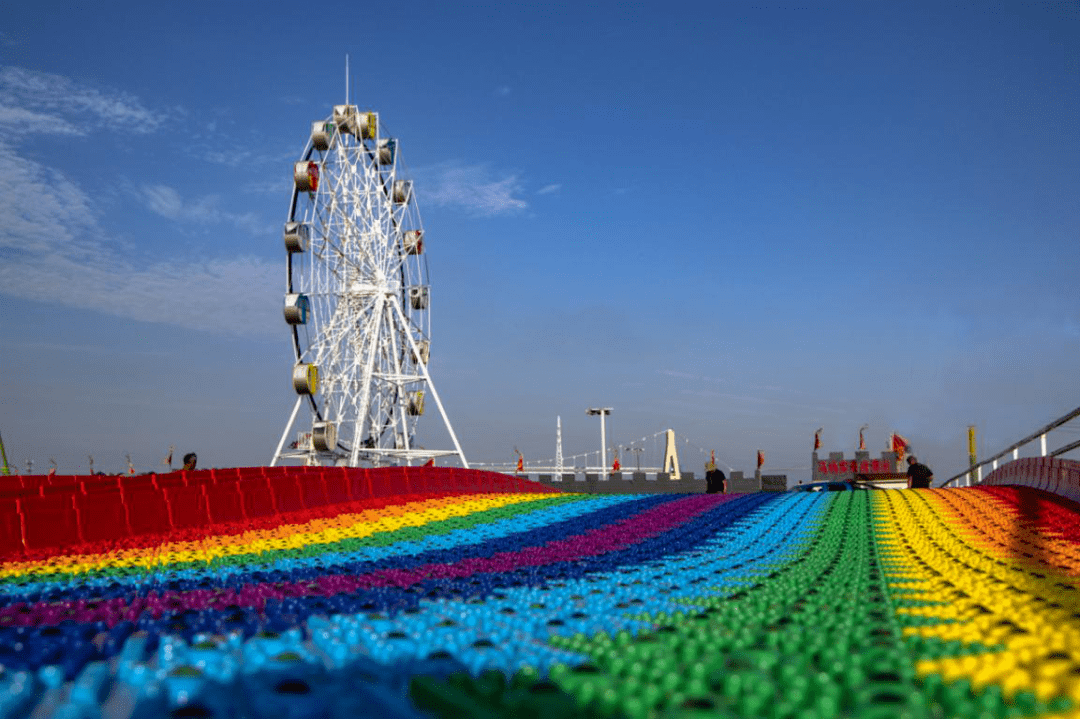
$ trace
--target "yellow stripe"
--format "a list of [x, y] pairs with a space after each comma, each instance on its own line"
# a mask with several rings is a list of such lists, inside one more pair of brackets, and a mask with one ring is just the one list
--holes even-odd
[[1005, 648], [917, 663], [918, 675], [939, 674], [949, 682], [966, 676], [976, 690], [991, 683], [1000, 685], [1008, 699], [1023, 691], [1032, 691], [1043, 702], [1063, 695], [1080, 702], [1080, 678], [1070, 671], [1080, 664], [1080, 631], [1072, 615], [1080, 610], [1080, 592], [1063, 588], [1060, 584], [1075, 585], [1075, 579], [1043, 563], [1016, 560], [985, 549], [989, 538], [957, 514], [935, 491], [873, 493], [875, 516], [889, 518], [881, 533], [887, 546], [884, 557], [901, 563], [901, 568], [886, 570], [891, 585], [919, 591], [903, 596], [940, 603], [933, 606], [897, 608], [897, 613], [938, 618], [952, 623], [921, 627], [906, 627], [905, 634], [959, 641], [965, 645], [1001, 645]]
[[3, 563], [0, 567], [0, 579], [23, 575], [80, 574], [104, 568], [129, 567], [154, 568], [181, 562], [208, 562], [216, 558], [242, 556], [319, 545], [333, 544], [343, 540], [369, 537], [407, 527], [420, 527], [429, 523], [467, 516], [478, 512], [550, 498], [550, 494], [531, 493], [513, 494], [499, 493], [461, 496], [420, 501], [342, 515], [329, 519], [317, 519], [294, 525], [283, 525], [274, 529], [250, 531], [237, 535], [214, 535], [197, 542], [169, 542], [153, 547], [120, 550], [106, 554], [80, 555], [60, 555], [44, 561]]

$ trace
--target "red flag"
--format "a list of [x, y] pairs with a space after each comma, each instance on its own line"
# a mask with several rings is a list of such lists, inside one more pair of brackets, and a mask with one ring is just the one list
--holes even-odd
[[614, 472], [618, 472], [621, 470], [621, 466], [618, 458], [617, 456], [614, 460], [612, 470]]
[[823, 428], [819, 428], [815, 433], [814, 438], [814, 450], [815, 452], [821, 448], [821, 443], [820, 436]]
[[431, 467], [434, 466], [434, 458], [430, 458], [423, 466], [427, 467]]
[[764, 450], [757, 450], [757, 468], [759, 469], [763, 466], [764, 460]]
[[48, 474], [49, 477], [55, 476], [56, 472], [56, 467], [54, 466], [49, 469]]
[[863, 451], [866, 449], [864, 437], [864, 430], [860, 428], [859, 433], [859, 451]]
[[523, 457], [524, 456], [519, 453], [517, 464], [517, 471], [522, 473], [523, 469]]
[[899, 434], [893, 433], [891, 444], [891, 449], [896, 453], [898, 461], [902, 461], [909, 447], [908, 441]]

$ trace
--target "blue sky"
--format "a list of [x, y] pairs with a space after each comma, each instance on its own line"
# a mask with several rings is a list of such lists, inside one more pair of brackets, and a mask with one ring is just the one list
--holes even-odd
[[[942, 478], [963, 468], [968, 424], [977, 424], [982, 448], [995, 451], [1080, 404], [1080, 6], [1075, 1], [1018, 3], [690, 3], [495, 5], [320, 3], [97, 3], [72, 12], [66, 3], [23, 4], [7, 10], [0, 34], [0, 376], [0, 429], [12, 464], [85, 472], [91, 453], [99, 470], [155, 469], [169, 446], [198, 452], [204, 466], [268, 463], [292, 405], [290, 340], [280, 310], [286, 275], [280, 233], [288, 210], [291, 164], [303, 150], [310, 124], [345, 99], [344, 59], [351, 56], [350, 101], [381, 113], [416, 183], [432, 280], [432, 375], [469, 460], [510, 463], [518, 447], [529, 461], [553, 458], [555, 417], [561, 415], [566, 456], [595, 450], [600, 432], [585, 407], [612, 406], [609, 440], [623, 446], [671, 426], [687, 441], [684, 465], [700, 471], [701, 449], [713, 449], [727, 465], [752, 471], [755, 449], [766, 450], [766, 468], [808, 476], [813, 431], [824, 426], [824, 450], [852, 450], [862, 424], [874, 451], [900, 431]], [[448, 446], [434, 412], [421, 425], [422, 443]]]

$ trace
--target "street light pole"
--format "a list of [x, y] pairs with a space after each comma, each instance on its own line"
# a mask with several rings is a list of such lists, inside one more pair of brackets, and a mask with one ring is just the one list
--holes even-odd
[[606, 453], [606, 417], [612, 412], [612, 408], [607, 407], [605, 408], [591, 408], [587, 409], [587, 415], [593, 416], [599, 414], [601, 421], [601, 480], [608, 480], [607, 472]]

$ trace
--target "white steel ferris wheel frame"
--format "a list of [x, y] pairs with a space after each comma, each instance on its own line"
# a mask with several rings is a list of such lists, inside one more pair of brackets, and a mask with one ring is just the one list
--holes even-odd
[[[295, 360], [293, 383], [297, 398], [272, 461], [299, 460], [308, 465], [377, 466], [425, 461], [442, 456], [456, 456], [463, 467], [469, 467], [427, 369], [430, 340], [430, 289], [422, 226], [413, 189], [399, 158], [396, 139], [382, 137], [378, 114], [339, 104], [328, 119], [313, 124], [312, 135], [294, 169], [294, 186], [285, 230], [287, 287], [285, 314], [291, 329]], [[416, 427], [428, 395], [435, 402], [455, 449], [435, 450], [415, 446]], [[300, 424], [300, 409], [307, 405], [310, 424]], [[291, 432], [297, 432], [297, 443], [285, 446]]]

